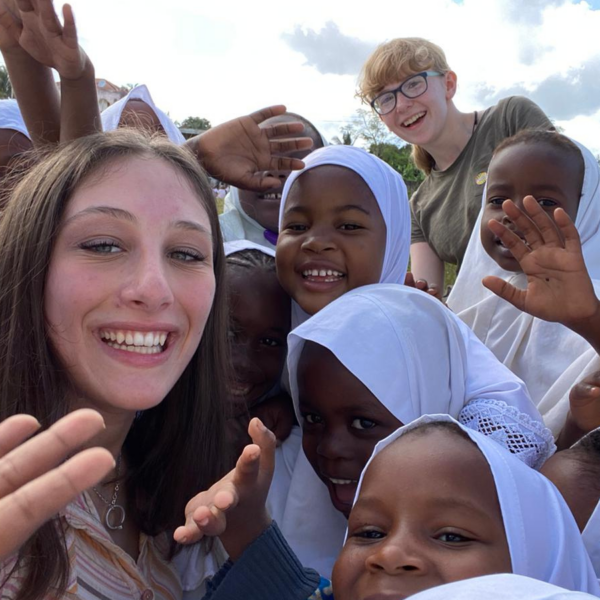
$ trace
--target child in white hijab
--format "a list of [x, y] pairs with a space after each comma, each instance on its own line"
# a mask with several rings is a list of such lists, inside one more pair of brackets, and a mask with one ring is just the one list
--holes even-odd
[[[497, 233], [490, 232], [487, 224], [490, 219], [499, 221], [521, 238], [527, 238], [527, 232], [519, 229], [514, 221], [503, 213], [502, 202], [511, 198], [518, 207], [523, 206], [524, 196], [533, 195], [547, 215], [554, 219], [554, 210], [561, 207], [574, 222], [580, 237], [584, 261], [594, 286], [589, 286], [592, 300], [600, 291], [600, 172], [596, 159], [588, 150], [556, 132], [522, 132], [498, 146], [490, 165], [482, 211], [470, 241], [461, 270], [447, 303], [507, 367], [524, 380], [547, 425], [558, 435], [563, 427], [567, 415], [569, 390], [580, 379], [600, 367], [600, 359], [588, 341], [561, 323], [561, 318], [550, 315], [538, 318], [502, 299], [481, 283], [484, 276], [495, 276], [524, 291], [536, 275], [517, 261]], [[549, 286], [546, 292], [549, 304], [559, 313], [562, 306], [588, 289], [564, 289], [563, 297], [549, 295], [556, 292]], [[562, 254], [566, 257], [577, 250], [566, 249]], [[536, 249], [527, 245], [524, 256]], [[556, 262], [552, 267], [560, 271], [562, 263]], [[545, 317], [559, 322], [546, 322]]]
[[[532, 579], [571, 591], [600, 596], [600, 587], [574, 519], [563, 498], [551, 482], [493, 440], [445, 415], [425, 415], [379, 442], [361, 476], [357, 496], [350, 515], [345, 545], [336, 561], [331, 584], [321, 579], [318, 591], [310, 598], [334, 598], [338, 600], [362, 600], [375, 597], [406, 598], [454, 582], [501, 573]], [[300, 595], [315, 578], [314, 570], [303, 569], [289, 550], [277, 527], [265, 520], [254, 498], [263, 496], [269, 478], [262, 476], [272, 458], [272, 444], [256, 436], [254, 446], [231, 474], [195, 498], [193, 519], [181, 530], [193, 538], [194, 533], [222, 532], [230, 520], [236, 523], [235, 533], [226, 532], [228, 541], [236, 552], [236, 562], [227, 564], [215, 578], [210, 595], [211, 600], [231, 600], [237, 591], [244, 590], [246, 600], [268, 597], [305, 598], [310, 594]], [[521, 580], [523, 591], [537, 591], [535, 584]], [[253, 529], [253, 515], [261, 521], [260, 532]], [[259, 457], [261, 464], [249, 465]]]
[[[303, 448], [290, 474], [284, 503], [271, 490], [269, 506], [284, 535], [302, 562], [327, 576], [341, 548], [346, 523], [341, 514], [347, 515], [354, 499], [358, 479], [376, 443], [401, 426], [429, 413], [446, 413], [493, 438], [531, 466], [538, 468], [554, 450], [552, 435], [544, 426], [521, 381], [497, 360], [462, 322], [437, 300], [425, 293], [403, 285], [379, 284], [350, 290], [290, 333], [288, 363], [292, 396], [299, 421], [303, 428]], [[283, 509], [273, 510], [275, 499]]]
[[[281, 188], [266, 190], [258, 192], [231, 187], [224, 201], [224, 210], [219, 218], [224, 241], [247, 240], [274, 250], [276, 245], [278, 233], [278, 217], [282, 194]], [[286, 114], [271, 118], [262, 123], [260, 127], [293, 122], [300, 122], [305, 126], [304, 135], [310, 137], [313, 142], [312, 151], [327, 145], [324, 138], [312, 123], [303, 117], [294, 113], [287, 112]], [[291, 171], [271, 171], [270, 175], [279, 179], [283, 185]], [[310, 153], [311, 149], [292, 152], [285, 155], [302, 160]]]
[[278, 274], [281, 283], [293, 300], [292, 327], [296, 326], [332, 301], [351, 289], [372, 283], [404, 283], [408, 264], [410, 239], [410, 214], [406, 187], [400, 175], [382, 160], [364, 150], [351, 146], [337, 145], [322, 148], [310, 154], [305, 160], [305, 168], [290, 175], [284, 187], [279, 216], [279, 235], [276, 255]]
[[114, 130], [121, 126], [141, 127], [151, 131], [162, 131], [174, 143], [180, 145], [185, 142], [183, 135], [168, 115], [156, 106], [146, 85], [137, 85], [126, 96], [104, 110], [101, 114], [102, 124], [105, 131]]

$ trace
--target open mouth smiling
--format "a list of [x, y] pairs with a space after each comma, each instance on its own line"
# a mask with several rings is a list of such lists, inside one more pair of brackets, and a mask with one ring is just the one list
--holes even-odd
[[161, 331], [153, 331], [147, 332], [128, 330], [102, 329], [99, 333], [101, 340], [109, 346], [116, 349], [141, 354], [158, 354], [164, 352], [168, 346], [169, 332]]

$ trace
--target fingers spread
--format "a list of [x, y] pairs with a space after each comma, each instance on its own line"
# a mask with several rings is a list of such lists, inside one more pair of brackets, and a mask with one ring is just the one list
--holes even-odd
[[62, 465], [27, 484], [14, 493], [0, 500], [0, 529], [3, 533], [0, 539], [0, 558], [14, 551], [41, 525], [64, 507], [79, 494], [99, 482], [114, 466], [114, 459], [106, 449], [92, 448], [78, 454]]
[[516, 234], [508, 229], [505, 225], [498, 221], [494, 220], [489, 220], [488, 225], [489, 229], [500, 239], [505, 247], [509, 249], [512, 254], [517, 261], [521, 261], [530, 251], [530, 250], [520, 237]]
[[16, 415], [6, 419], [0, 423], [0, 459], [22, 443], [40, 428], [39, 422], [33, 417], [29, 415]]
[[[564, 245], [559, 229], [550, 215], [543, 209], [535, 198], [531, 195], [524, 198], [523, 203], [526, 211], [537, 229], [537, 234], [541, 236], [542, 240], [545, 245], [556, 247], [563, 247]], [[524, 231], [526, 238], [529, 242], [526, 232]], [[530, 243], [533, 248], [534, 246]]]
[[526, 291], [518, 289], [502, 279], [494, 276], [487, 276], [482, 280], [482, 284], [488, 289], [503, 299], [509, 302], [519, 309], [524, 310]]
[[61, 419], [46, 431], [41, 433], [10, 452], [0, 460], [0, 497], [4, 496], [47, 471], [78, 449], [101, 431], [104, 427], [104, 422], [100, 414], [95, 411], [87, 409], [83, 409], [74, 412]]
[[565, 248], [570, 251], [581, 252], [581, 242], [579, 234], [575, 225], [567, 213], [561, 208], [557, 208], [554, 212], [554, 219], [562, 234], [564, 241]]
[[285, 140], [273, 139], [270, 140], [270, 146], [272, 154], [281, 154], [293, 152], [301, 150], [306, 150], [312, 148], [313, 142], [311, 138], [305, 137], [301, 137], [299, 138], [289, 139]]
[[272, 117], [284, 114], [286, 111], [286, 107], [283, 105], [277, 105], [265, 108], [252, 113], [249, 115], [256, 124], [259, 124], [264, 121]]
[[305, 127], [301, 122], [292, 122], [290, 123], [284, 123], [261, 128], [265, 133], [269, 139], [285, 137], [295, 137], [304, 131]]

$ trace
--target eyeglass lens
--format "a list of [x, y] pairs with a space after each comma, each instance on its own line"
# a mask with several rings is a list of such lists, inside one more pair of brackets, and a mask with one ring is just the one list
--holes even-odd
[[417, 75], [408, 79], [396, 90], [380, 95], [375, 101], [375, 105], [379, 112], [384, 114], [394, 109], [396, 104], [396, 94], [398, 91], [408, 98], [415, 98], [425, 93], [427, 89], [427, 80], [425, 76], [421, 75]]

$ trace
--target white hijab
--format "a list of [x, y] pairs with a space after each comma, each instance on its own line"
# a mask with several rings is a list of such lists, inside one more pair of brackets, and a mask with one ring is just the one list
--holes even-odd
[[[503, 270], [484, 250], [480, 238], [482, 210], [473, 230], [459, 275], [447, 303], [504, 364], [525, 381], [534, 402], [556, 436], [562, 430], [568, 409], [568, 396], [570, 388], [588, 374], [600, 368], [600, 359], [588, 343], [575, 333], [560, 324], [545, 322], [517, 309], [485, 288], [480, 281], [487, 275], [498, 276], [521, 288], [526, 287], [526, 276], [522, 273], [513, 273]], [[581, 238], [585, 262], [598, 294], [600, 293], [600, 169], [594, 156], [584, 147], [578, 144], [584, 158], [585, 170], [581, 199], [575, 223]], [[486, 195], [484, 190], [483, 205]]]
[[[349, 291], [292, 331], [288, 339], [288, 363], [292, 396], [299, 421], [297, 367], [305, 341], [310, 340], [330, 350], [347, 369], [364, 384], [391, 413], [403, 423], [410, 423], [424, 414], [445, 412], [458, 419], [462, 414], [469, 426], [486, 431], [500, 443], [507, 444], [525, 460], [538, 466], [554, 451], [552, 436], [543, 426], [522, 382], [497, 361], [465, 325], [436, 299], [416, 289], [396, 284], [376, 284]], [[326, 487], [314, 472], [304, 454], [300, 452], [293, 471], [283, 513], [276, 518], [287, 540], [302, 562], [328, 576], [342, 545], [346, 521], [333, 506]]]
[[530, 468], [488, 437], [478, 432], [463, 426], [448, 415], [426, 415], [412, 423], [401, 428], [377, 444], [373, 454], [361, 476], [357, 492], [357, 499], [367, 469], [378, 453], [407, 432], [426, 423], [437, 421], [453, 422], [463, 429], [478, 447], [489, 464], [495, 483], [510, 553], [513, 573], [555, 585], [569, 590], [589, 593], [600, 596], [600, 587], [573, 515], [559, 492], [547, 478]]
[[239, 197], [239, 190], [231, 186], [224, 202], [224, 211], [219, 217], [219, 221], [223, 238], [227, 242], [238, 240], [249, 240], [257, 244], [275, 251], [275, 246], [265, 236], [265, 228], [247, 214], [241, 205]]
[[[342, 145], [335, 145], [318, 149], [303, 160], [306, 168], [293, 172], [287, 180], [283, 191], [279, 219], [280, 230], [285, 208], [285, 204], [294, 183], [302, 174], [311, 169], [325, 165], [335, 165], [347, 168], [358, 174], [369, 187], [379, 205], [386, 227], [385, 254], [379, 283], [404, 283], [408, 264], [410, 244], [410, 215], [407, 191], [402, 177], [381, 159], [357, 147]], [[310, 317], [293, 301], [292, 318], [292, 327], [296, 326]]]
[[247, 240], [241, 239], [243, 240], [237, 240], [224, 243], [224, 249], [225, 257], [235, 253], [247, 250], [256, 250], [274, 258], [275, 256], [275, 250]]
[[25, 124], [18, 105], [17, 100], [11, 99], [0, 100], [0, 129], [8, 129], [16, 131], [31, 139], [29, 133]]
[[156, 106], [152, 98], [146, 85], [139, 85], [132, 89], [126, 96], [104, 110], [101, 115], [102, 123], [104, 131], [109, 131], [118, 129], [122, 113], [127, 103], [131, 100], [141, 100], [147, 104], [154, 112], [158, 118], [168, 138], [177, 145], [181, 145], [185, 142], [185, 138], [168, 115]]
[[532, 578], [511, 574], [496, 574], [464, 580], [435, 587], [412, 596], [410, 600], [446, 600], [450, 599], [471, 600], [513, 600], [517, 599], [526, 600], [591, 600], [598, 597], [581, 592], [573, 592]]

